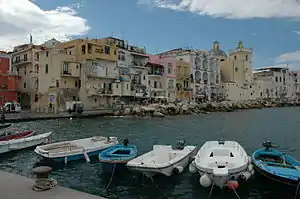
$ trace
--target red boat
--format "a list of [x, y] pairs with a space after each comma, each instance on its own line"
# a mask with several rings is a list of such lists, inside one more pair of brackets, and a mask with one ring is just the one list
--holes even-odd
[[28, 137], [34, 134], [36, 132], [32, 131], [28, 131], [26, 132], [7, 132], [0, 136], [0, 141], [6, 141], [14, 139], [18, 139]]

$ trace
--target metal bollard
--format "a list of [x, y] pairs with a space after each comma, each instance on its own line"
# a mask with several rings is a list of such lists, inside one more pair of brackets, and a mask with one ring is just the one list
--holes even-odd
[[47, 166], [41, 166], [33, 169], [33, 173], [36, 175], [36, 179], [35, 184], [33, 187], [33, 190], [38, 191], [43, 191], [51, 189], [57, 185], [57, 181], [55, 179], [49, 178], [49, 174], [51, 173], [52, 169], [51, 167]]

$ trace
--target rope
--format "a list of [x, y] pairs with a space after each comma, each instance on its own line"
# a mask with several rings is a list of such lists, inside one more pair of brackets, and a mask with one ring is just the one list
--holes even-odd
[[234, 192], [238, 199], [240, 199], [239, 195], [238, 194], [232, 184], [231, 185], [231, 186]]
[[51, 178], [50, 179], [48, 178], [40, 178], [42, 179], [37, 179], [35, 185], [33, 186], [33, 190], [36, 191], [45, 191], [51, 189], [57, 185], [57, 181], [55, 179]]
[[168, 198], [163, 191], [155, 182], [153, 178], [154, 177], [150, 177], [151, 180], [156, 187], [161, 193], [163, 196], [163, 198]]
[[213, 183], [211, 187], [210, 192], [208, 196], [209, 199], [211, 197], [214, 185], [214, 181], [212, 179]]
[[294, 199], [296, 199], [298, 195], [299, 185], [300, 187], [300, 180], [297, 186], [297, 188], [295, 194]]
[[111, 183], [113, 179], [114, 174], [116, 166], [116, 163], [114, 163], [114, 165], [111, 177], [109, 182], [106, 188], [104, 189], [107, 190], [108, 189], [111, 184]]

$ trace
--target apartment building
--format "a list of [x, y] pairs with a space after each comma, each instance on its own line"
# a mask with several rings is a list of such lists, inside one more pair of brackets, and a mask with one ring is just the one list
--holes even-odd
[[193, 81], [189, 63], [182, 60], [177, 60], [176, 63], [176, 100], [179, 101], [192, 101], [193, 95]]

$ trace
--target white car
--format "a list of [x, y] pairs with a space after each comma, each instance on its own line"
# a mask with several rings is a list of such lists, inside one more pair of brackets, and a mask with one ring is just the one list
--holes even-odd
[[2, 110], [2, 111], [5, 110], [5, 112], [9, 113], [13, 112], [17, 113], [21, 112], [21, 107], [19, 103], [17, 102], [7, 102], [3, 105]]

